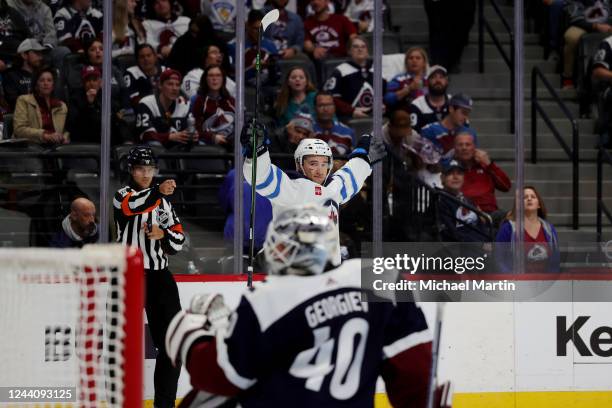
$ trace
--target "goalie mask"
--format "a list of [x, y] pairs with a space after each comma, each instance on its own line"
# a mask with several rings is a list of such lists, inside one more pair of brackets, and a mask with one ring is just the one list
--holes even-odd
[[324, 156], [328, 158], [328, 169], [327, 176], [329, 176], [333, 166], [333, 157], [332, 152], [328, 144], [324, 140], [310, 138], [306, 138], [301, 140], [294, 153], [294, 157], [297, 170], [303, 174], [304, 174], [303, 164], [304, 162], [304, 158], [311, 155], [316, 156]]
[[327, 263], [331, 261], [339, 250], [338, 245], [338, 233], [334, 224], [322, 207], [310, 205], [292, 207], [280, 213], [269, 225], [264, 246], [264, 255], [271, 274], [315, 275], [323, 272]]

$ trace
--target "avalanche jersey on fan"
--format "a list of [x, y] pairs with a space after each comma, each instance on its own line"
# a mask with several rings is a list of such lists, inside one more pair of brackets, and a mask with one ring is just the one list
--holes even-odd
[[473, 136], [475, 145], [477, 145], [477, 136], [473, 129], [466, 126], [462, 126], [454, 129], [448, 129], [440, 122], [436, 122], [426, 125], [421, 132], [421, 136], [432, 142], [442, 155], [446, 155], [450, 152], [454, 152], [454, 140], [456, 135], [463, 132], [469, 133]]
[[58, 39], [60, 43], [72, 38], [81, 41], [81, 43], [86, 43], [97, 37], [102, 30], [103, 22], [103, 16], [100, 11], [91, 7], [83, 14], [71, 7], [63, 7], [54, 15], [54, 22]]
[[[347, 202], [362, 188], [364, 182], [371, 172], [371, 166], [362, 158], [352, 158], [344, 166], [328, 177], [324, 186], [316, 183], [303, 176], [293, 179], [276, 166], [271, 163], [269, 152], [267, 151], [257, 158], [256, 191], [271, 201], [274, 216], [287, 207], [309, 203], [321, 206], [328, 209], [329, 217], [337, 226], [339, 206]], [[248, 158], [244, 161], [243, 172], [247, 182], [251, 183], [252, 159]], [[340, 255], [338, 254], [335, 264], [340, 264]]]
[[600, 66], [608, 70], [612, 70], [612, 36], [605, 39], [601, 42], [597, 51], [593, 58], [593, 68]]
[[360, 259], [346, 261], [336, 269], [315, 276], [268, 276], [264, 282], [256, 283], [253, 290], [244, 294], [238, 307], [231, 317], [229, 326], [220, 332], [216, 340], [217, 362], [228, 380], [240, 389], [246, 390], [237, 397], [243, 408], [297, 407], [329, 408], [333, 407], [370, 408], [374, 406], [376, 382], [384, 362], [415, 346], [428, 342], [432, 339], [422, 312], [414, 303], [362, 302], [366, 294], [361, 290]]
[[438, 108], [433, 107], [429, 102], [426, 95], [421, 96], [414, 100], [410, 106], [409, 109], [411, 124], [412, 128], [421, 134], [421, 129], [428, 124], [439, 121], [448, 114], [448, 103], [452, 95], [447, 94], [445, 103], [442, 107]]
[[185, 101], [183, 97], [179, 97], [170, 107], [167, 113], [164, 111], [158, 99], [157, 95], [150, 95], [143, 98], [138, 105], [136, 110], [137, 114], [136, 119], [136, 129], [140, 140], [145, 140], [144, 135], [149, 132], [160, 133], [178, 132], [187, 128], [187, 119], [190, 109], [190, 105]]
[[157, 88], [159, 76], [166, 69], [165, 65], [158, 68], [158, 74], [154, 77], [148, 77], [141, 69], [138, 65], [127, 68], [124, 78], [124, 81], [128, 89], [129, 97], [132, 103], [136, 104], [144, 97], [153, 94]]
[[305, 40], [311, 41], [317, 47], [327, 48], [329, 57], [342, 57], [346, 56], [346, 44], [351, 34], [356, 34], [356, 29], [352, 22], [344, 15], [334, 14], [330, 14], [327, 20], [320, 22], [313, 17], [307, 18], [304, 23]]
[[351, 128], [336, 120], [334, 120], [332, 127], [329, 129], [322, 129], [319, 124], [315, 122], [313, 125], [313, 137], [319, 139], [324, 140], [330, 147], [334, 155], [348, 155], [352, 150], [353, 143], [355, 136], [354, 132]]
[[356, 64], [352, 61], [348, 61], [337, 66], [328, 80], [324, 83], [324, 90], [330, 92], [335, 98], [339, 98], [350, 104], [353, 107], [361, 107], [368, 108], [372, 107], [373, 101], [373, 70], [372, 61], [368, 61], [366, 67], [362, 67]]
[[184, 34], [189, 29], [190, 19], [187, 17], [180, 16], [170, 20], [164, 21], [153, 19], [146, 19], [142, 23], [146, 33], [146, 42], [151, 45], [154, 49], [158, 51], [162, 48], [168, 45], [173, 45], [177, 38]]

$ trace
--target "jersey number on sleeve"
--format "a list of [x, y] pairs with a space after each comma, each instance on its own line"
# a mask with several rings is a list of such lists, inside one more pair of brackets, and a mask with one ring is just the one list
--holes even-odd
[[[349, 320], [345, 323], [340, 331], [338, 339], [330, 338], [330, 327], [326, 326], [314, 329], [314, 345], [311, 349], [305, 350], [297, 355], [289, 371], [291, 375], [300, 378], [306, 378], [305, 387], [310, 390], [319, 392], [325, 378], [329, 373], [333, 372], [329, 388], [330, 395], [339, 400], [345, 400], [354, 396], [359, 387], [361, 374], [361, 370], [369, 328], [369, 324], [365, 319], [356, 317]], [[333, 351], [336, 347], [336, 360], [332, 362]]]

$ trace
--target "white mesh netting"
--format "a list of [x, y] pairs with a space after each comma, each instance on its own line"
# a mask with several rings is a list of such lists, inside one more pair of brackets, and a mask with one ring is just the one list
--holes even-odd
[[[73, 388], [78, 402], [66, 405], [85, 407], [124, 407], [124, 382], [126, 326], [126, 248], [116, 245], [89, 246], [81, 250], [25, 249], [0, 249], [0, 368], [0, 385], [3, 397], [0, 406], [8, 406], [7, 387], [15, 388], [38, 387], [46, 388], [59, 387]], [[61, 398], [53, 398], [55, 402], [61, 402]]]

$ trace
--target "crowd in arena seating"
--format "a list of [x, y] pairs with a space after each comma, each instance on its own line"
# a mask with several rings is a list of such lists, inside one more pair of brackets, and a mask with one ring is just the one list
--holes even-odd
[[[112, 145], [147, 144], [162, 149], [187, 151], [194, 146], [218, 146], [230, 154], [233, 150], [236, 107], [236, 7], [242, 6], [234, 0], [118, 0], [113, 2], [111, 97]], [[371, 43], [373, 0], [298, 0], [296, 10], [287, 10], [288, 0], [247, 0], [244, 54], [246, 109], [253, 112], [257, 32], [266, 11], [278, 7], [281, 17], [266, 31], [262, 44], [262, 79], [261, 118], [270, 130], [273, 159], [284, 170], [296, 169], [291, 156], [302, 139], [313, 137], [326, 141], [339, 161], [350, 153], [362, 129], [371, 130], [374, 79]], [[413, 240], [410, 232], [393, 224], [407, 224], [406, 212], [412, 205], [422, 216], [430, 205], [424, 197], [414, 200], [414, 189], [421, 187], [446, 190], [448, 216], [458, 219], [457, 207], [463, 201], [483, 213], [462, 218], [468, 223], [488, 221], [498, 228], [509, 209], [498, 208], [495, 192], [511, 190], [510, 179], [478, 145], [477, 130], [469, 122], [474, 103], [468, 94], [447, 92], [453, 73], [459, 71], [461, 52], [474, 19], [462, 20], [459, 35], [453, 39], [457, 49], [449, 54], [441, 44], [451, 36], [431, 12], [435, 2], [426, 2], [430, 19], [430, 43], [428, 47], [414, 46], [404, 51], [403, 66], [384, 78], [384, 140], [389, 154], [385, 162], [385, 212], [393, 231], [387, 239]], [[70, 143], [99, 143], [101, 133], [102, 113], [102, 16], [100, 0], [0, 0], [0, 12], [6, 16], [6, 29], [0, 33], [1, 110], [4, 117], [13, 117], [9, 137], [26, 139], [47, 147]], [[577, 42], [585, 32], [608, 32], [609, 2], [542, 0], [550, 17], [567, 12], [567, 24], [549, 24], [547, 36], [551, 47], [564, 56], [563, 83], [571, 86]], [[612, 36], [603, 42], [593, 61], [593, 78], [608, 85], [612, 82]], [[446, 218], [445, 237], [450, 240], [468, 239]], [[367, 219], [341, 221], [366, 235]], [[606, 107], [612, 105], [612, 93], [607, 89], [600, 97]], [[364, 203], [350, 204], [342, 216], [352, 218], [351, 206], [358, 208]], [[609, 129], [612, 120], [609, 115], [604, 117]], [[591, 11], [600, 6], [602, 15]], [[461, 13], [474, 15], [473, 9]]]

